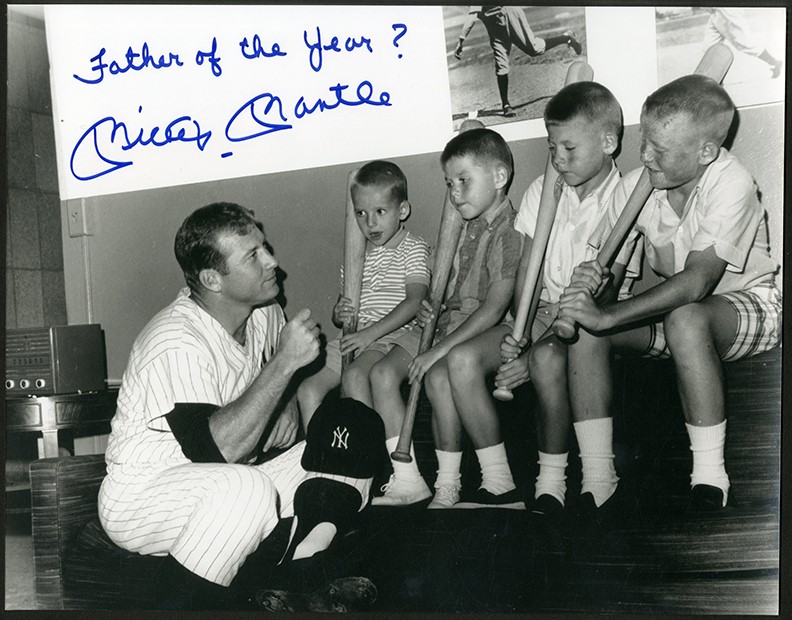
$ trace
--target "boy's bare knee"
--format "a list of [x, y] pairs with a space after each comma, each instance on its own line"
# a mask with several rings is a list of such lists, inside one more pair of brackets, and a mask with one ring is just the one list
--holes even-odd
[[372, 366], [369, 373], [370, 380], [372, 384], [384, 390], [398, 390], [401, 383], [401, 379], [396, 371], [390, 364], [379, 362]]
[[424, 379], [424, 384], [428, 394], [443, 394], [448, 392], [449, 388], [449, 374], [444, 365], [436, 364], [426, 372]]
[[566, 350], [561, 344], [553, 340], [547, 340], [539, 343], [532, 347], [529, 353], [529, 370], [532, 376], [539, 376], [543, 374], [552, 374], [558, 370], [564, 370], [566, 361]]
[[703, 306], [698, 303], [690, 303], [673, 310], [664, 317], [664, 331], [667, 343], [670, 349], [688, 346], [693, 343], [698, 343], [710, 337], [710, 328], [708, 316]]
[[480, 353], [476, 348], [464, 343], [463, 345], [454, 347], [450, 350], [446, 357], [446, 361], [448, 369], [448, 377], [452, 376], [458, 379], [465, 377], [476, 376], [482, 372], [482, 359]]

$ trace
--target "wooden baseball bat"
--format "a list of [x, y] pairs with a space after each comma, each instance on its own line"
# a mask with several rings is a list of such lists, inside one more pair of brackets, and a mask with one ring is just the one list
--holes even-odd
[[[342, 325], [342, 334], [347, 335], [356, 332], [361, 293], [366, 244], [366, 239], [358, 225], [351, 194], [351, 188], [357, 173], [359, 169], [355, 169], [348, 174], [346, 203], [345, 207], [344, 270], [343, 295], [351, 301], [355, 309], [353, 315]], [[355, 354], [353, 352], [342, 356], [342, 373], [354, 360]]]
[[[653, 190], [647, 170], [643, 168], [638, 180], [614, 226], [598, 252], [597, 261], [601, 266], [607, 266], [615, 256], [630, 231], [633, 227], [646, 201]], [[695, 70], [694, 74], [703, 75], [714, 79], [719, 82], [723, 80], [731, 65], [733, 58], [733, 52], [723, 44], [715, 44], [707, 49]], [[577, 331], [577, 326], [569, 320], [558, 318], [554, 321], [552, 329], [557, 336], [565, 340], [573, 339]]]
[[[534, 234], [527, 261], [521, 294], [517, 304], [517, 310], [512, 333], [513, 338], [518, 342], [523, 336], [526, 329], [530, 330], [537, 307], [534, 297], [541, 292], [540, 273], [557, 209], [557, 205], [554, 195], [554, 187], [559, 176], [552, 164], [552, 156], [548, 155]], [[576, 61], [569, 66], [564, 85], [582, 81], [591, 81], [593, 77], [593, 69], [584, 61]], [[499, 387], [494, 390], [493, 396], [502, 401], [509, 401], [514, 398], [510, 389]]]
[[[419, 344], [418, 354], [424, 353], [433, 343], [436, 326], [463, 225], [463, 219], [451, 201], [450, 190], [447, 190], [438, 235], [429, 301], [433, 312], [433, 320], [423, 328]], [[409, 463], [413, 460], [409, 451], [421, 387], [421, 381], [415, 380], [411, 386], [405, 414], [396, 448], [391, 455], [394, 461]]]

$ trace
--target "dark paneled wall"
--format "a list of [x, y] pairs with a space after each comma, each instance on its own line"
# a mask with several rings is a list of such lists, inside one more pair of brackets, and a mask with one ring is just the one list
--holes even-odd
[[7, 169], [8, 190], [6, 216], [6, 328], [66, 324], [67, 318], [66, 309], [60, 211], [46, 39], [43, 21], [12, 12], [8, 16]]

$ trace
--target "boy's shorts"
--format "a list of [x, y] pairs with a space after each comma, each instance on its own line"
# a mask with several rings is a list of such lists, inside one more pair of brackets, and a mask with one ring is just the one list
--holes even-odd
[[[559, 304], [540, 301], [537, 310], [531, 329], [531, 341], [535, 343], [550, 330], [558, 314], [559, 308]], [[502, 323], [510, 328], [510, 334], [513, 327], [515, 318], [510, 312]]]
[[[719, 295], [733, 306], [738, 316], [738, 324], [734, 339], [728, 349], [720, 358], [724, 361], [732, 361], [749, 357], [763, 352], [776, 346], [780, 338], [782, 301], [780, 293], [774, 284], [759, 284], [749, 290], [726, 293]], [[665, 340], [663, 322], [661, 321], [652, 325], [651, 345], [643, 357], [668, 358], [672, 356]]]
[[[341, 335], [339, 334], [336, 338], [328, 342], [326, 348], [326, 356], [325, 367], [334, 372], [340, 376], [342, 371], [342, 356], [340, 352], [340, 343]], [[397, 331], [386, 335], [369, 345], [364, 351], [379, 351], [384, 355], [389, 352], [395, 342], [405, 332], [401, 331]], [[360, 355], [361, 351], [356, 354]]]

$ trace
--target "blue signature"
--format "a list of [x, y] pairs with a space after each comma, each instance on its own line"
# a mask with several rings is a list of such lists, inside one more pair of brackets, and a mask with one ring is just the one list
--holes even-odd
[[[131, 125], [112, 116], [105, 117], [92, 124], [80, 137], [73, 148], [70, 161], [71, 174], [79, 181], [89, 181], [135, 164], [130, 156], [124, 154], [140, 147], [163, 147], [177, 142], [194, 143], [202, 153], [213, 135], [211, 130], [202, 130], [200, 123], [191, 117], [186, 115], [175, 118], [163, 127], [129, 129]], [[243, 142], [275, 132], [292, 129], [293, 125], [286, 114], [283, 100], [276, 94], [264, 91], [242, 104], [231, 116], [225, 128], [225, 136], [229, 142]], [[328, 88], [330, 96], [309, 102], [301, 95], [292, 108], [294, 117], [298, 120], [317, 112], [324, 112], [344, 106], [354, 107], [364, 105], [379, 107], [392, 107], [390, 92], [384, 91], [376, 94], [371, 82], [363, 79], [354, 90], [354, 95], [349, 94], [350, 85], [338, 83]], [[229, 157], [232, 152], [223, 152], [220, 157]]]
[[[101, 119], [89, 127], [76, 143], [70, 159], [70, 169], [76, 179], [84, 181], [92, 180], [128, 166], [133, 165], [134, 161], [120, 161], [119, 155], [112, 155], [118, 159], [111, 159], [110, 153], [119, 150], [123, 152], [141, 146], [150, 146], [160, 147], [177, 142], [195, 142], [200, 151], [204, 151], [212, 133], [211, 131], [202, 132], [199, 123], [189, 116], [181, 116], [171, 121], [163, 128], [156, 126], [150, 129], [138, 129], [136, 135], [130, 131], [127, 124], [109, 116]], [[75, 169], [75, 160], [80, 155], [89, 160], [95, 155], [102, 163], [96, 161], [87, 167], [96, 169], [78, 173]], [[142, 112], [142, 107], [138, 107], [138, 112]]]

